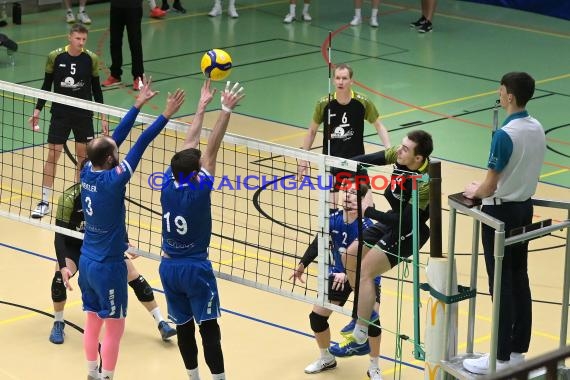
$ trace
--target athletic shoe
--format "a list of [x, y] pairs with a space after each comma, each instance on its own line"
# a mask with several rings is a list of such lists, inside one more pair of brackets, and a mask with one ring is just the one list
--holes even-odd
[[381, 370], [378, 368], [376, 368], [372, 370], [368, 370], [367, 373], [368, 377], [372, 380], [383, 380], [381, 373]]
[[167, 12], [165, 11], [164, 11], [158, 7], [154, 7], [150, 12], [150, 17], [153, 18], [159, 19], [165, 16]]
[[118, 78], [116, 78], [111, 75], [101, 84], [104, 87], [109, 87], [117, 85], [121, 83], [121, 80]]
[[313, 374], [318, 373], [335, 368], [337, 365], [336, 360], [333, 356], [329, 358], [320, 358], [316, 361], [308, 365], [304, 370], [305, 373], [309, 374]]
[[432, 23], [428, 21], [427, 21], [419, 27], [417, 29], [418, 33], [427, 33], [432, 31], [433, 27]]
[[302, 16], [304, 21], [308, 22], [312, 21], [312, 18], [309, 13], [303, 13]]
[[[468, 371], [475, 374], [479, 374], [484, 375], [488, 374], [489, 370], [489, 356], [490, 355], [486, 354], [479, 358], [469, 359], [465, 359], [463, 362], [463, 367]], [[496, 371], [502, 370], [506, 368], [511, 364], [510, 361], [502, 361], [496, 360]]]
[[134, 79], [133, 84], [133, 90], [138, 91], [142, 88], [144, 84], [141, 78], [139, 77], [138, 77]]
[[347, 357], [356, 355], [357, 356], [362, 356], [368, 354], [370, 351], [368, 340], [362, 344], [359, 344], [353, 340], [352, 335], [348, 337], [342, 342], [335, 344], [329, 347], [329, 352], [336, 357]]
[[232, 6], [228, 7], [228, 15], [232, 18], [238, 18], [239, 16], [235, 7], [236, 6]]
[[165, 11], [168, 11], [170, 7], [169, 6], [167, 1], [164, 0], [162, 1], [161, 10]]
[[173, 7], [173, 9], [181, 13], [186, 13], [186, 9], [182, 7], [182, 6], [180, 2], [181, 1], [175, 0], [172, 7]]
[[351, 22], [350, 23], [351, 26], [357, 26], [361, 24], [362, 23], [362, 19], [361, 16], [354, 16]]
[[346, 338], [351, 335], [354, 329], [356, 323], [356, 319], [351, 319], [349, 323], [344, 327], [340, 330], [340, 335]]
[[49, 203], [44, 201], [40, 201], [37, 205], [36, 209], [32, 212], [31, 217], [35, 219], [37, 219], [41, 218], [47, 214], [49, 213]]
[[88, 376], [87, 380], [100, 380], [101, 378], [99, 376], [95, 377], [88, 375]]
[[427, 23], [427, 19], [422, 15], [417, 21], [410, 23], [410, 27], [415, 28], [417, 28], [424, 24], [426, 21]]
[[211, 10], [208, 14], [211, 17], [216, 17], [221, 15], [222, 13], [222, 9], [220, 4], [219, 3], [215, 3], [215, 4]]
[[88, 15], [85, 11], [84, 11], [77, 13], [77, 18], [79, 22], [84, 24], [88, 25], [92, 23], [92, 21]]
[[370, 26], [373, 27], [378, 27], [379, 25], [377, 17], [370, 17]]
[[163, 341], [167, 341], [172, 337], [176, 335], [177, 333], [176, 329], [172, 328], [166, 321], [161, 321], [158, 326], [161, 336]]
[[510, 364], [512, 365], [516, 365], [521, 363], [525, 361], [525, 355], [521, 353], [516, 353], [512, 352], [510, 355]]
[[76, 19], [73, 13], [71, 12], [67, 12], [66, 15], [66, 22], [71, 24], [76, 22]]
[[295, 15], [290, 13], [288, 14], [287, 14], [283, 20], [283, 23], [289, 24], [296, 20]]
[[64, 343], [64, 338], [65, 334], [64, 331], [65, 323], [60, 321], [55, 321], [52, 328], [49, 338], [49, 341], [54, 344], [60, 344]]

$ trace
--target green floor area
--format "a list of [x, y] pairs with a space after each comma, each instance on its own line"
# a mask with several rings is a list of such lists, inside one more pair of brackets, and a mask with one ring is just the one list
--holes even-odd
[[[492, 110], [500, 77], [507, 71], [528, 71], [537, 81], [537, 92], [528, 107], [530, 113], [542, 122], [547, 133], [548, 151], [543, 168], [542, 181], [570, 188], [570, 125], [567, 118], [570, 105], [570, 30], [568, 21], [504, 8], [451, 0], [439, 0], [433, 33], [422, 35], [409, 28], [409, 23], [420, 17], [419, 0], [382, 1], [380, 8], [380, 28], [371, 28], [366, 22], [357, 27], [347, 26], [353, 14], [352, 2], [347, 0], [313, 0], [311, 6], [312, 23], [298, 21], [288, 25], [281, 22], [288, 9], [288, 0], [238, 0], [239, 19], [229, 19], [226, 14], [216, 18], [207, 17], [211, 1], [185, 1], [187, 14], [169, 13], [164, 20], [147, 19], [146, 1], [143, 23], [143, 43], [146, 73], [153, 75], [156, 87], [164, 93], [177, 87], [184, 87], [191, 95], [180, 114], [193, 114], [202, 79], [199, 63], [202, 53], [213, 47], [224, 48], [233, 56], [234, 68], [230, 79], [241, 81], [248, 95], [236, 112], [305, 129], [309, 124], [316, 100], [328, 92], [327, 39], [332, 32], [332, 63], [349, 62], [355, 70], [356, 90], [366, 93], [377, 106], [394, 142], [398, 142], [411, 129], [423, 128], [433, 134], [435, 142], [435, 157], [477, 167], [485, 167], [491, 136]], [[10, 25], [0, 30], [21, 44], [13, 67], [4, 52], [0, 50], [0, 79], [40, 88], [47, 52], [65, 44], [67, 29], [62, 10], [31, 14], [24, 13], [22, 25]], [[90, 28], [88, 47], [100, 55], [102, 61], [101, 78], [106, 78], [110, 63], [108, 25], [108, 3], [88, 7], [93, 23]], [[132, 105], [133, 95], [128, 86], [104, 91], [105, 103], [123, 107]], [[125, 38], [125, 68], [124, 81], [130, 81], [130, 55]], [[368, 142], [379, 143], [372, 127], [368, 126]], [[370, 2], [364, 2], [363, 13], [365, 19], [370, 13]], [[162, 108], [163, 97], [154, 103]]]

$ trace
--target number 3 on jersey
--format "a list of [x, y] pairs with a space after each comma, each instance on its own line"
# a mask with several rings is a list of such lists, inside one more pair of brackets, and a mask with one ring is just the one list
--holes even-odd
[[[188, 229], [187, 223], [183, 216], [176, 216], [173, 221], [175, 226], [176, 226], [176, 232], [177, 232], [181, 235], [183, 235], [187, 233]], [[171, 216], [170, 211], [163, 215], [164, 220], [165, 218], [167, 232], [171, 232], [171, 223], [170, 216]]]

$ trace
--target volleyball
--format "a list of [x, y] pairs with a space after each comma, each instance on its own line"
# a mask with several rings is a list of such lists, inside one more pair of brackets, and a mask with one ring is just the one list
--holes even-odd
[[204, 54], [201, 60], [201, 70], [205, 76], [215, 81], [219, 81], [224, 79], [230, 74], [232, 67], [232, 60], [230, 55], [226, 51], [219, 49], [212, 49]]

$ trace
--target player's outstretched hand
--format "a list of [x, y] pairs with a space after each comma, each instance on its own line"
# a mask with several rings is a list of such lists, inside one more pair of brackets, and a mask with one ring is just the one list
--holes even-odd
[[185, 91], [180, 89], [176, 89], [175, 93], [168, 93], [168, 95], [165, 109], [163, 113], [163, 116], [169, 119], [178, 111], [185, 100]]
[[231, 83], [227, 80], [226, 86], [221, 96], [221, 100], [222, 110], [225, 112], [231, 112], [234, 108], [245, 95], [243, 92], [243, 87], [239, 87], [239, 82], [237, 82], [230, 88]]
[[212, 89], [211, 86], [211, 81], [210, 79], [206, 79], [201, 89], [201, 95], [199, 101], [199, 105], [197, 106], [205, 108], [212, 100], [217, 91], [217, 89], [216, 88]]
[[135, 102], [135, 107], [139, 109], [147, 102], [159, 93], [159, 91], [153, 91], [151, 87], [152, 77], [149, 76], [148, 79], [143, 73], [143, 85], [140, 89]]
[[299, 160], [299, 162], [297, 170], [297, 180], [300, 181], [301, 181], [306, 174], [309, 166], [309, 164], [307, 161], [303, 160]]
[[301, 283], [305, 283], [305, 282], [302, 277], [305, 269], [304, 265], [301, 263], [300, 262], [296, 269], [295, 267], [293, 274], [289, 277], [289, 280], [293, 279], [293, 285], [295, 285], [296, 281], [297, 280], [301, 282]]

